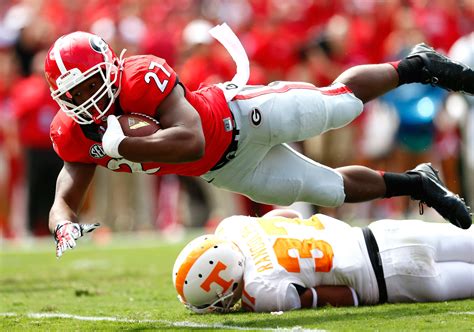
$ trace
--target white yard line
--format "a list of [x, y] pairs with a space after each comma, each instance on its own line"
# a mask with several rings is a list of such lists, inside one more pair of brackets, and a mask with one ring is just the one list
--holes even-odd
[[469, 311], [471, 312], [448, 312], [448, 314], [461, 315], [474, 315], [474, 311]]
[[319, 332], [323, 332], [326, 330], [314, 329], [308, 329], [297, 326], [290, 328], [270, 328], [244, 327], [240, 326], [219, 324], [220, 323], [208, 324], [199, 323], [188, 321], [172, 321], [162, 320], [140, 319], [132, 319], [115, 317], [99, 316], [82, 316], [63, 313], [28, 313], [24, 314], [12, 313], [0, 313], [0, 317], [15, 317], [24, 316], [29, 318], [40, 319], [56, 318], [71, 319], [85, 321], [105, 321], [125, 323], [153, 323], [165, 325], [171, 327], [198, 328], [204, 328], [238, 330], [276, 331], [281, 332], [291, 331], [292, 332], [303, 332], [308, 331]]

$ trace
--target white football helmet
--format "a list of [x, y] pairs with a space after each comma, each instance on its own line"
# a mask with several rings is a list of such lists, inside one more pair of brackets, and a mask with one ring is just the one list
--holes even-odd
[[221, 312], [222, 313], [230, 311], [240, 298], [240, 292], [235, 290], [242, 289], [244, 269], [244, 256], [238, 247], [232, 242], [221, 238], [215, 235], [203, 235], [191, 241], [181, 252], [176, 260], [173, 270], [173, 283], [178, 293], [178, 297], [183, 304], [189, 309], [197, 313]]
[[[118, 59], [114, 52], [104, 40], [98, 36], [86, 32], [78, 31], [60, 37], [49, 50], [45, 60], [45, 76], [50, 86], [52, 98], [58, 103], [62, 111], [79, 124], [90, 124], [104, 116], [113, 104], [120, 91], [121, 76], [123, 63], [123, 52]], [[103, 83], [91, 97], [80, 105], [75, 105], [68, 91], [97, 74], [101, 76]], [[107, 103], [102, 109], [97, 105], [102, 98], [107, 98]]]

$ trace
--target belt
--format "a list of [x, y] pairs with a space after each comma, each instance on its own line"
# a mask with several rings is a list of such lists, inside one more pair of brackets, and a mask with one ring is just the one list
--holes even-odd
[[377, 281], [379, 292], [379, 304], [386, 303], [388, 298], [387, 294], [387, 290], [384, 275], [381, 257], [380, 258], [379, 249], [376, 240], [371, 230], [367, 227], [363, 227], [362, 230], [365, 241], [367, 248], [370, 261]]
[[231, 111], [233, 129], [232, 130], [232, 140], [220, 159], [210, 170], [210, 171], [214, 171], [219, 169], [226, 165], [228, 162], [235, 158], [236, 152], [238, 147], [238, 143], [240, 136], [240, 131], [237, 127], [237, 125], [233, 115]]

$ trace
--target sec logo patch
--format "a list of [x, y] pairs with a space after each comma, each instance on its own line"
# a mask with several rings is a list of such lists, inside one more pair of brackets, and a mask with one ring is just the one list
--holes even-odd
[[262, 116], [260, 110], [259, 112], [258, 108], [253, 108], [251, 112], [250, 113], [250, 120], [251, 124], [255, 127], [257, 127], [261, 124], [262, 120]]
[[97, 144], [92, 145], [89, 152], [92, 158], [99, 159], [103, 158], [106, 155], [101, 145]]

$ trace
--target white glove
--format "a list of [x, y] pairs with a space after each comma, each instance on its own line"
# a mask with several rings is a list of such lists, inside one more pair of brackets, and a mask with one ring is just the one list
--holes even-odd
[[120, 124], [116, 116], [111, 115], [107, 117], [107, 128], [102, 138], [102, 145], [104, 150], [107, 155], [113, 158], [123, 158], [119, 153], [118, 149], [120, 144], [124, 138], [127, 138], [124, 134]]
[[65, 251], [69, 249], [73, 249], [76, 245], [76, 240], [81, 237], [85, 234], [91, 232], [100, 226], [100, 223], [90, 224], [83, 224], [73, 223], [69, 221], [64, 222], [60, 223], [56, 226], [54, 234], [54, 238], [56, 243], [56, 255], [59, 259]]

